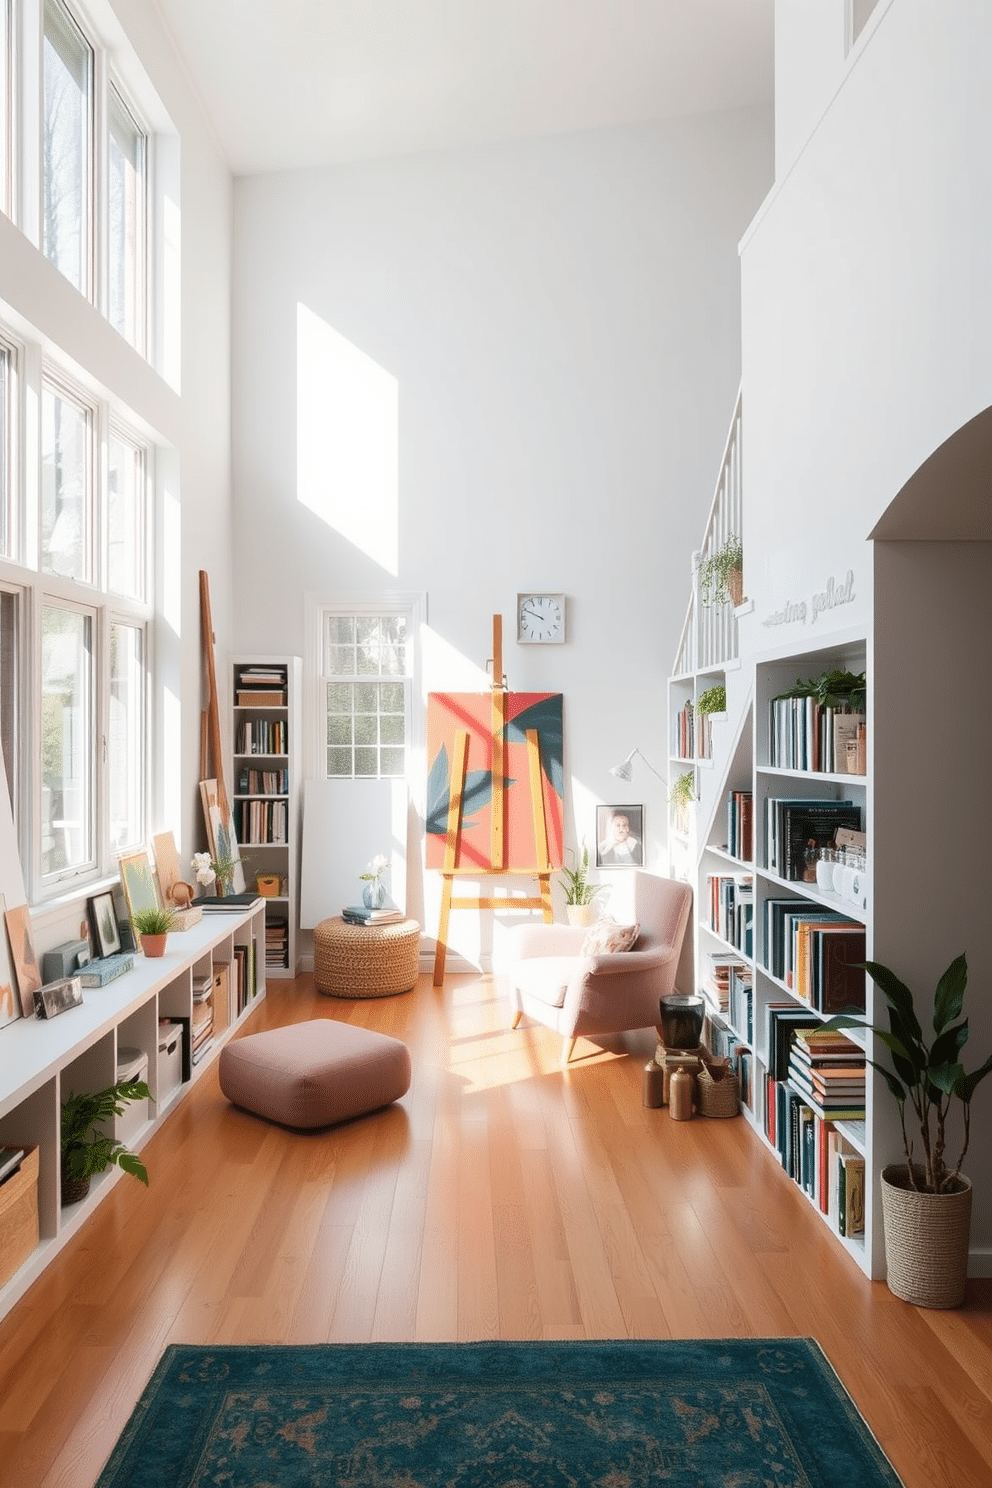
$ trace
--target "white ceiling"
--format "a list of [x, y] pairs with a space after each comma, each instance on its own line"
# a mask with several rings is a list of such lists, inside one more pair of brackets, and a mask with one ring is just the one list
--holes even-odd
[[773, 0], [236, 0], [156, 0], [235, 174], [248, 174], [622, 124], [772, 102], [773, 85]]

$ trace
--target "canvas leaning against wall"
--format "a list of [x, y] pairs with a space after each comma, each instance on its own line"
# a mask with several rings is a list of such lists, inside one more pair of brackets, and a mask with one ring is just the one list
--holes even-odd
[[[507, 693], [505, 699], [504, 756], [504, 868], [509, 869], [561, 868], [563, 860], [563, 719], [561, 694]], [[483, 873], [492, 869], [493, 704], [491, 693], [469, 694], [431, 693], [428, 698], [427, 739], [428, 755], [426, 867], [443, 869], [451, 790], [451, 773], [457, 733], [467, 731], [468, 743], [460, 840], [456, 868]], [[538, 865], [527, 739], [528, 730], [537, 732], [540, 763], [540, 797], [537, 804], [544, 817], [549, 863]]]

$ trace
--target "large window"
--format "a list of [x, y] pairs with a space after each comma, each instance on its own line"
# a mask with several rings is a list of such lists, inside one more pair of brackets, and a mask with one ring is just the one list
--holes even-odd
[[0, 589], [0, 742], [12, 808], [16, 819], [19, 802], [19, 781], [17, 773], [18, 756], [16, 746], [19, 716], [18, 615], [18, 593]]
[[115, 852], [144, 844], [145, 728], [145, 639], [143, 627], [115, 622], [110, 626], [110, 686], [108, 746], [110, 845]]
[[41, 868], [45, 878], [79, 871], [94, 861], [92, 802], [94, 726], [93, 647], [93, 615], [48, 603], [42, 609], [41, 638]]
[[43, 201], [43, 251], [65, 277], [83, 293], [89, 293], [90, 187], [91, 176], [93, 97], [93, 51], [60, 0], [44, 0], [44, 101], [42, 149]]
[[145, 593], [146, 548], [145, 544], [146, 480], [145, 450], [115, 430], [108, 441], [107, 562], [107, 587], [113, 593], [141, 600]]
[[321, 695], [323, 706], [326, 775], [330, 778], [400, 778], [405, 774], [409, 680], [412, 658], [407, 613], [344, 614], [324, 610], [323, 621]]
[[108, 244], [109, 296], [108, 312], [111, 323], [138, 350], [144, 347], [145, 280], [144, 257], [145, 185], [145, 137], [116, 89], [111, 87], [109, 97], [109, 222]]
[[13, 55], [12, 0], [0, 0], [0, 210], [9, 216], [11, 209], [13, 148]]
[[42, 394], [41, 531], [42, 566], [48, 572], [83, 580], [90, 578], [89, 534], [92, 515], [92, 411], [58, 386], [45, 382]]

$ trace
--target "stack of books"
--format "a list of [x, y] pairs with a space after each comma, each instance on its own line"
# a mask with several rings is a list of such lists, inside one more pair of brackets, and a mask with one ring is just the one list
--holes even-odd
[[346, 923], [365, 926], [373, 926], [399, 922], [405, 918], [403, 912], [395, 908], [370, 909], [364, 906], [350, 906], [342, 909], [342, 918]]
[[212, 974], [208, 973], [195, 979], [193, 986], [193, 1006], [192, 1013], [191, 1054], [192, 1063], [196, 1064], [202, 1059], [213, 1043], [214, 1012], [212, 999], [213, 981]]
[[288, 963], [288, 921], [284, 916], [266, 917], [265, 928], [265, 961], [267, 969], [284, 969]]
[[820, 1117], [829, 1120], [863, 1120], [865, 1115], [865, 1091], [866, 1055], [864, 1050], [841, 1033], [818, 1030], [800, 1030], [795, 1033], [790, 1051], [788, 1075], [790, 1082]]
[[285, 705], [287, 684], [286, 671], [282, 666], [244, 665], [238, 668], [236, 679], [237, 705], [242, 706], [257, 706], [264, 707]]

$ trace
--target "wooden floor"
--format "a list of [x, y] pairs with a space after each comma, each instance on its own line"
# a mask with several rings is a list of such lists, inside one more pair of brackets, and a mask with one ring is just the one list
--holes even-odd
[[529, 1026], [511, 1033], [497, 987], [491, 979], [452, 977], [437, 991], [425, 976], [411, 995], [359, 1003], [324, 998], [305, 977], [273, 985], [246, 1030], [315, 1017], [347, 1020], [402, 1037], [411, 1049], [415, 1079], [404, 1102], [370, 1118], [314, 1135], [288, 1133], [233, 1108], [220, 1096], [214, 1065], [144, 1149], [150, 1190], [125, 1177], [0, 1327], [0, 1484], [16, 1488], [90, 1488], [164, 1346], [171, 1342], [274, 1342], [811, 1335], [819, 1341], [908, 1488], [989, 1488], [992, 1483], [992, 1282], [971, 1282], [966, 1306], [948, 1314], [913, 1309], [864, 1279], [742, 1120], [676, 1122], [641, 1103], [641, 1070], [654, 1045], [648, 1033], [593, 1045], [580, 1040], [577, 1062], [563, 1073], [556, 1036]]

